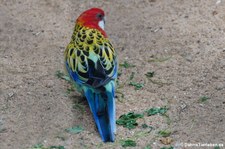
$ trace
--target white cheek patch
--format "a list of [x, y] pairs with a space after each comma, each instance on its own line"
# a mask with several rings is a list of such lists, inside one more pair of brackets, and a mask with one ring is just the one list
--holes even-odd
[[99, 21], [98, 25], [100, 25], [98, 26], [104, 30], [104, 25], [105, 25], [103, 20], [102, 20], [100, 21]]

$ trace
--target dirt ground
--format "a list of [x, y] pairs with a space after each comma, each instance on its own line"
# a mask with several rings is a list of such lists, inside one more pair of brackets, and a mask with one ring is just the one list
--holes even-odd
[[[216, 144], [220, 143], [225, 146], [225, 36], [225, 1], [215, 0], [125, 0], [121, 1], [75, 0], [0, 0], [0, 107], [0, 149], [26, 149], [38, 144], [42, 144], [46, 147], [53, 146], [63, 146], [67, 149], [90, 148], [122, 148], [120, 140], [129, 138], [137, 142], [136, 148], [142, 148], [150, 146], [154, 149], [172, 146], [179, 149], [195, 147], [186, 147], [181, 143], [209, 143]], [[71, 37], [75, 20], [81, 12], [92, 7], [99, 7], [106, 11], [106, 31], [109, 37], [117, 51], [120, 63], [128, 62], [136, 67], [128, 68], [119, 67], [121, 74], [119, 81], [120, 86], [119, 91], [123, 93], [124, 98], [118, 92], [117, 105], [117, 119], [121, 115], [132, 111], [139, 113], [153, 107], [161, 107], [165, 106], [169, 108], [167, 112], [168, 117], [157, 115], [138, 120], [138, 127], [130, 130], [121, 126], [117, 126], [116, 143], [102, 143], [92, 118], [88, 105], [76, 91], [68, 95], [67, 91], [70, 86], [65, 80], [60, 79], [55, 76], [56, 70], [64, 71], [64, 59], [63, 52]], [[162, 137], [158, 135], [159, 131], [165, 129], [172, 132], [169, 137], [174, 141], [165, 146], [161, 141]], [[85, 130], [78, 134], [69, 134], [64, 130], [80, 124]], [[134, 72], [133, 82], [143, 83], [145, 87], [136, 91], [133, 86], [129, 86], [129, 76]], [[142, 123], [155, 127], [151, 132], [141, 127]], [[151, 80], [144, 75], [148, 72], [156, 73]]]

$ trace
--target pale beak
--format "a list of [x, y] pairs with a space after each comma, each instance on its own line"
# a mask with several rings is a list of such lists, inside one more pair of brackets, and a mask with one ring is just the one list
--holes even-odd
[[102, 20], [98, 22], [98, 26], [103, 30], [104, 30], [105, 22], [104, 17]]

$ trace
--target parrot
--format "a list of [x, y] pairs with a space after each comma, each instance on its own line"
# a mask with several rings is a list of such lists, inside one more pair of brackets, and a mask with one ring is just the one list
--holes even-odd
[[105, 23], [105, 14], [103, 10], [99, 8], [92, 8], [85, 11], [79, 16], [75, 22], [75, 25], [71, 40], [66, 49], [64, 53], [66, 70], [73, 83], [76, 88], [87, 100], [100, 136], [103, 142], [115, 142], [116, 126], [116, 115], [115, 94], [117, 75], [118, 68], [117, 55], [115, 50], [106, 33], [104, 29]]

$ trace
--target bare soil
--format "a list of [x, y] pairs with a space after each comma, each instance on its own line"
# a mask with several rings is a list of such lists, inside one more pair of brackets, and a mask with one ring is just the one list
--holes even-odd
[[[179, 143], [222, 143], [225, 147], [225, 33], [225, 2], [218, 0], [128, 0], [119, 1], [75, 0], [0, 0], [0, 137], [0, 149], [27, 149], [39, 143], [46, 147], [62, 145], [67, 149], [90, 148], [122, 148], [120, 140], [129, 138], [136, 141], [137, 146], [133, 148], [143, 148], [149, 145], [154, 149], [170, 145], [176, 148], [195, 148], [183, 146]], [[68, 95], [67, 90], [70, 86], [65, 80], [60, 79], [55, 76], [56, 70], [64, 71], [64, 50], [70, 39], [76, 18], [85, 10], [93, 7], [99, 7], [106, 11], [106, 31], [109, 37], [117, 51], [120, 64], [126, 61], [136, 67], [126, 68], [120, 67], [119, 92], [123, 93], [124, 97], [118, 92], [117, 97], [117, 119], [121, 115], [132, 111], [140, 113], [150, 108], [167, 106], [169, 109], [167, 113], [168, 117], [158, 115], [146, 117], [139, 120], [137, 128], [130, 130], [121, 126], [117, 126], [116, 143], [102, 143], [92, 118], [87, 102], [75, 91]], [[165, 145], [160, 141], [162, 137], [158, 135], [159, 131], [165, 129], [172, 132], [170, 137], [173, 141]], [[85, 130], [78, 134], [68, 134], [64, 129], [80, 124]], [[144, 88], [137, 90], [129, 84], [129, 76], [134, 72], [133, 82], [144, 83]], [[153, 130], [149, 132], [141, 127], [142, 123], [152, 126]], [[144, 75], [148, 72], [156, 73], [151, 80]], [[199, 101], [203, 98], [207, 101]]]

